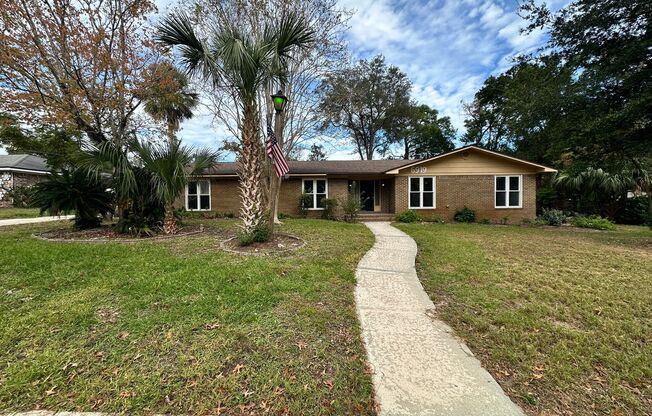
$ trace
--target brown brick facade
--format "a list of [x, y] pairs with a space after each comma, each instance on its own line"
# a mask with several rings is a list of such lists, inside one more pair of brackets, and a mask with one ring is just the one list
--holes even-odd
[[[536, 174], [523, 174], [522, 208], [494, 208], [494, 175], [444, 175], [436, 176], [436, 209], [415, 210], [422, 215], [440, 215], [448, 221], [452, 221], [456, 210], [466, 206], [476, 211], [477, 220], [488, 219], [497, 223], [508, 217], [508, 223], [519, 223], [524, 219], [536, 218]], [[238, 214], [240, 203], [240, 194], [237, 178], [211, 178], [211, 210], [217, 212]], [[382, 180], [381, 212], [399, 213], [408, 209], [408, 176], [397, 176]], [[279, 212], [295, 217], [300, 215], [299, 201], [302, 190], [302, 178], [292, 178], [282, 183], [279, 205]], [[347, 198], [349, 180], [345, 178], [328, 178], [328, 198], [340, 200]], [[310, 210], [308, 216], [313, 219], [321, 216], [321, 210]], [[337, 207], [336, 216], [342, 216], [341, 208]]]
[[[522, 202], [522, 208], [495, 208], [494, 175], [448, 175], [436, 176], [436, 209], [415, 210], [422, 215], [439, 215], [448, 221], [452, 221], [456, 211], [466, 206], [476, 211], [476, 219], [479, 221], [485, 218], [497, 223], [507, 216], [509, 223], [519, 223], [526, 219], [532, 219], [536, 217], [536, 174], [524, 174], [522, 182], [523, 189]], [[395, 181], [395, 212], [399, 213], [408, 209], [408, 176], [396, 176]]]

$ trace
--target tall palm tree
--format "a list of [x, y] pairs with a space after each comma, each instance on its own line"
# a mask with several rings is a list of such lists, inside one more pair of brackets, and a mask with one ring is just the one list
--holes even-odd
[[293, 14], [283, 16], [278, 22], [270, 23], [261, 34], [246, 33], [239, 28], [232, 26], [214, 28], [206, 39], [200, 39], [194, 31], [191, 19], [186, 14], [171, 14], [160, 23], [158, 39], [169, 46], [179, 46], [181, 61], [190, 74], [200, 75], [218, 88], [228, 88], [238, 99], [240, 106], [239, 111], [242, 116], [241, 149], [239, 157], [239, 170], [241, 199], [242, 203], [240, 212], [243, 232], [249, 235], [264, 224], [264, 193], [261, 181], [263, 156], [263, 150], [261, 140], [258, 95], [267, 83], [274, 80], [285, 81], [282, 69], [290, 58], [294, 49], [307, 46], [314, 41], [314, 33], [305, 20]]
[[175, 140], [164, 145], [153, 144], [148, 142], [134, 143], [133, 150], [142, 163], [144, 168], [151, 174], [151, 188], [164, 204], [165, 210], [163, 229], [165, 234], [175, 234], [177, 230], [177, 224], [174, 215], [174, 202], [185, 189], [189, 176], [195, 175], [214, 164], [216, 157], [214, 153], [207, 150], [201, 150], [194, 153], [190, 148], [181, 145], [179, 141]]
[[155, 121], [162, 121], [166, 123], [168, 140], [171, 144], [176, 138], [175, 136], [182, 121], [193, 117], [193, 110], [198, 104], [198, 95], [188, 90], [188, 78], [169, 62], [154, 63], [149, 67], [148, 78], [145, 87], [144, 101], [145, 101], [144, 109]]

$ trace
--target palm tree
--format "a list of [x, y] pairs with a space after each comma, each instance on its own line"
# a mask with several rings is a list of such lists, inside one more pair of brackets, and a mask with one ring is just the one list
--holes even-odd
[[166, 123], [168, 140], [170, 143], [174, 141], [176, 133], [179, 129], [180, 123], [184, 120], [192, 118], [194, 109], [198, 104], [198, 94], [188, 91], [188, 78], [171, 64], [166, 62], [152, 64], [149, 68], [148, 79], [145, 86], [146, 92], [144, 96], [144, 109], [155, 121], [162, 121]]
[[207, 39], [200, 39], [193, 30], [191, 18], [184, 14], [171, 14], [159, 26], [159, 41], [170, 46], [179, 46], [182, 63], [190, 74], [201, 75], [203, 79], [211, 82], [214, 87], [230, 89], [239, 102], [242, 117], [241, 148], [239, 159], [240, 166], [239, 173], [240, 180], [242, 232], [250, 236], [259, 227], [264, 226], [264, 194], [261, 181], [263, 156], [263, 149], [261, 140], [258, 95], [267, 83], [275, 80], [285, 82], [283, 70], [294, 49], [307, 46], [314, 41], [314, 33], [304, 19], [292, 14], [282, 17], [278, 23], [268, 25], [261, 34], [253, 35], [233, 26], [214, 28]]
[[164, 145], [153, 144], [148, 142], [134, 144], [133, 150], [151, 176], [151, 188], [164, 204], [165, 210], [163, 229], [165, 234], [175, 234], [177, 230], [177, 224], [174, 215], [174, 203], [178, 197], [185, 189], [189, 176], [197, 174], [215, 163], [216, 155], [212, 152], [205, 150], [194, 152], [186, 146], [182, 146], [180, 142], [175, 140]]

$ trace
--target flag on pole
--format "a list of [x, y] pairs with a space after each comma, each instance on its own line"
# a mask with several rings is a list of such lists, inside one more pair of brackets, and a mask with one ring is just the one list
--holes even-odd
[[289, 167], [287, 162], [279, 145], [276, 137], [273, 131], [269, 125], [267, 127], [267, 133], [268, 137], [266, 143], [266, 152], [272, 161], [277, 176], [281, 177], [285, 175], [289, 172]]

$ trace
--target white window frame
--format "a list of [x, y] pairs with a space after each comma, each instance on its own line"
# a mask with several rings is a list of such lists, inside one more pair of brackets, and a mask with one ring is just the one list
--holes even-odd
[[[436, 209], [437, 205], [437, 176], [429, 176], [408, 176], [408, 203], [409, 209], [413, 209], [430, 210]], [[424, 185], [423, 187], [424, 178], [433, 178], [433, 207], [423, 207], [423, 203]], [[411, 198], [412, 188], [411, 190], [412, 179], [419, 179], [419, 184], [420, 206], [411, 206]]]
[[318, 193], [316, 192], [317, 188], [317, 181], [321, 180], [325, 181], [325, 198], [328, 198], [329, 192], [329, 188], [328, 179], [324, 177], [320, 178], [303, 178], [301, 184], [301, 193], [305, 193], [305, 182], [309, 181], [313, 182], [313, 193], [307, 195], [312, 195], [313, 199], [313, 204], [314, 208], [306, 208], [309, 210], [324, 210], [324, 208], [319, 206], [317, 199], [316, 200]]
[[[185, 195], [185, 206], [186, 210], [191, 211], [212, 211], [212, 185], [210, 179], [199, 179], [190, 181], [186, 184]], [[208, 194], [200, 194], [200, 188], [197, 184], [197, 194], [192, 194], [197, 196], [197, 209], [190, 209], [188, 203], [190, 194], [189, 193], [189, 184], [192, 182], [208, 182]], [[209, 200], [209, 205], [208, 209], [204, 209], [200, 208], [201, 204], [200, 197], [207, 195]]]
[[[522, 175], [495, 175], [494, 180], [494, 207], [497, 209], [522, 209], [523, 193], [523, 179]], [[519, 197], [519, 201], [517, 206], [513, 205], [509, 205], [509, 193], [514, 191], [510, 191], [509, 186], [510, 178], [514, 178], [514, 177], [518, 178], [519, 188], [518, 187]], [[496, 197], [498, 192], [497, 185], [498, 178], [505, 178], [505, 190], [500, 190], [500, 192], [505, 192], [505, 206], [498, 206]]]

